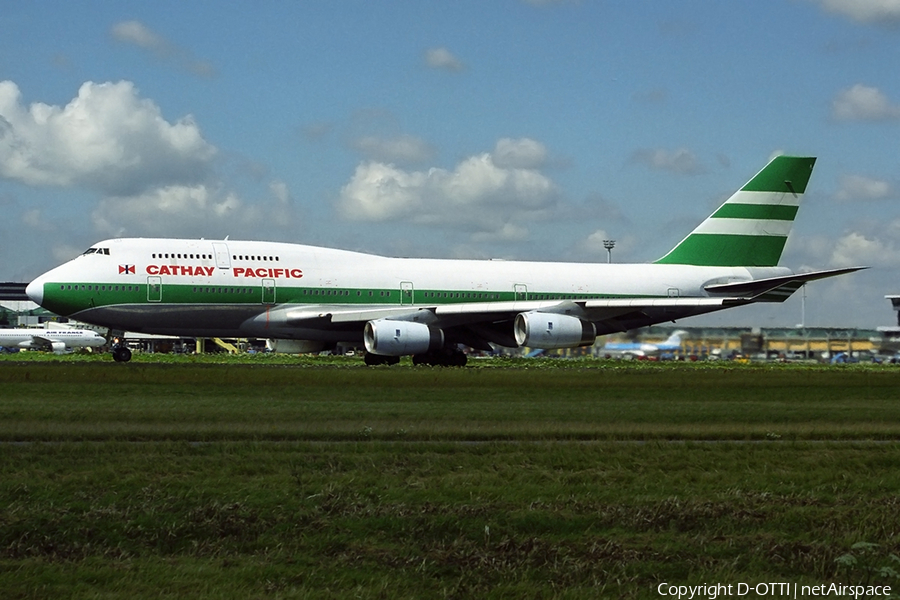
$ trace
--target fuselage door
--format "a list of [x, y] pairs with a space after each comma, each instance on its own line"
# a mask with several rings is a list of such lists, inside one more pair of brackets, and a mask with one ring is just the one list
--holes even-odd
[[264, 304], [274, 304], [276, 301], [276, 294], [275, 279], [262, 279], [262, 300]]
[[219, 268], [225, 269], [230, 268], [230, 254], [227, 245], [222, 242], [214, 242], [212, 243], [215, 256], [216, 266]]
[[[669, 287], [667, 291], [667, 296], [670, 298], [680, 298], [680, 288]], [[664, 313], [673, 313], [678, 310], [672, 306], [663, 308]]]
[[515, 284], [514, 288], [515, 290], [515, 301], [523, 301], [527, 300], [527, 286], [524, 284]]
[[412, 282], [401, 282], [400, 297], [401, 298], [400, 303], [402, 305], [412, 305], [414, 298], [414, 288]]
[[162, 288], [161, 277], [157, 276], [149, 276], [147, 281], [148, 287], [148, 302], [161, 302], [162, 298]]

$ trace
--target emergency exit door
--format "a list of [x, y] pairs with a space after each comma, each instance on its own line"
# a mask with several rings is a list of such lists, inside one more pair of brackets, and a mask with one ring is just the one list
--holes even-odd
[[274, 304], [276, 301], [276, 294], [275, 279], [262, 279], [262, 300], [264, 304]]

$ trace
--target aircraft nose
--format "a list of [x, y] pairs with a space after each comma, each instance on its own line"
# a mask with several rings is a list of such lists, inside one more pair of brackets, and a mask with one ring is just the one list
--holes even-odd
[[44, 284], [40, 277], [27, 285], [25, 291], [27, 296], [36, 304], [41, 305], [43, 300]]

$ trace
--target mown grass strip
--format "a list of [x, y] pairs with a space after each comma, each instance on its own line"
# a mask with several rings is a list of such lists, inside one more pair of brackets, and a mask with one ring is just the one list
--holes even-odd
[[588, 368], [496, 368], [470, 369], [349, 367], [346, 362], [294, 366], [249, 364], [213, 365], [185, 361], [181, 364], [45, 363], [0, 363], [0, 440], [345, 440], [445, 440], [738, 439], [897, 439], [900, 434], [900, 403], [896, 402], [900, 370], [892, 368], [805, 368], [661, 366], [597, 366], [593, 360]]
[[[827, 581], [897, 583], [886, 569], [900, 553], [900, 450], [896, 393], [900, 372], [890, 368], [859, 368], [586, 364], [576, 369], [568, 361], [462, 369], [367, 369], [345, 361], [305, 361], [298, 365], [182, 363], [118, 365], [99, 361], [0, 362], [0, 559], [0, 589], [5, 597], [182, 597], [213, 598], [476, 597], [655, 598], [658, 583], [786, 581], [815, 584]], [[837, 559], [850, 552], [860, 556], [854, 568]]]
[[888, 565], [899, 547], [893, 533], [900, 530], [900, 444], [490, 443], [486, 444], [320, 443], [106, 443], [0, 445], [0, 587], [7, 597], [59, 596], [240, 598], [249, 597], [482, 597], [652, 598], [659, 583], [790, 581], [811, 583], [865, 576], [890, 583], [890, 577], [848, 572], [835, 560], [859, 541], [879, 544], [871, 560]]

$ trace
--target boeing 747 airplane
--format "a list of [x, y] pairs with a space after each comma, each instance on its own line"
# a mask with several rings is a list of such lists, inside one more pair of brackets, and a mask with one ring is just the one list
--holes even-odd
[[[116, 330], [193, 337], [241, 337], [289, 340], [295, 350], [315, 351], [342, 342], [365, 344], [367, 364], [392, 364], [411, 354], [415, 364], [464, 365], [466, 361], [459, 344], [488, 351], [491, 345], [553, 349], [593, 344], [597, 336], [758, 302], [782, 302], [806, 282], [856, 271], [861, 267], [802, 273], [777, 266], [816, 158], [778, 156], [663, 257], [651, 264], [570, 263], [392, 258], [319, 247], [260, 241], [165, 239], [111, 239], [94, 244], [80, 256], [36, 278], [25, 290], [33, 301], [54, 313]], [[117, 361], [130, 360], [128, 348], [118, 345], [112, 353]]]
[[100, 347], [107, 343], [106, 339], [94, 331], [82, 329], [73, 329], [57, 327], [52, 329], [25, 328], [17, 329], [0, 329], [0, 347], [30, 349], [49, 349], [57, 354], [61, 354], [70, 349], [86, 347]]

